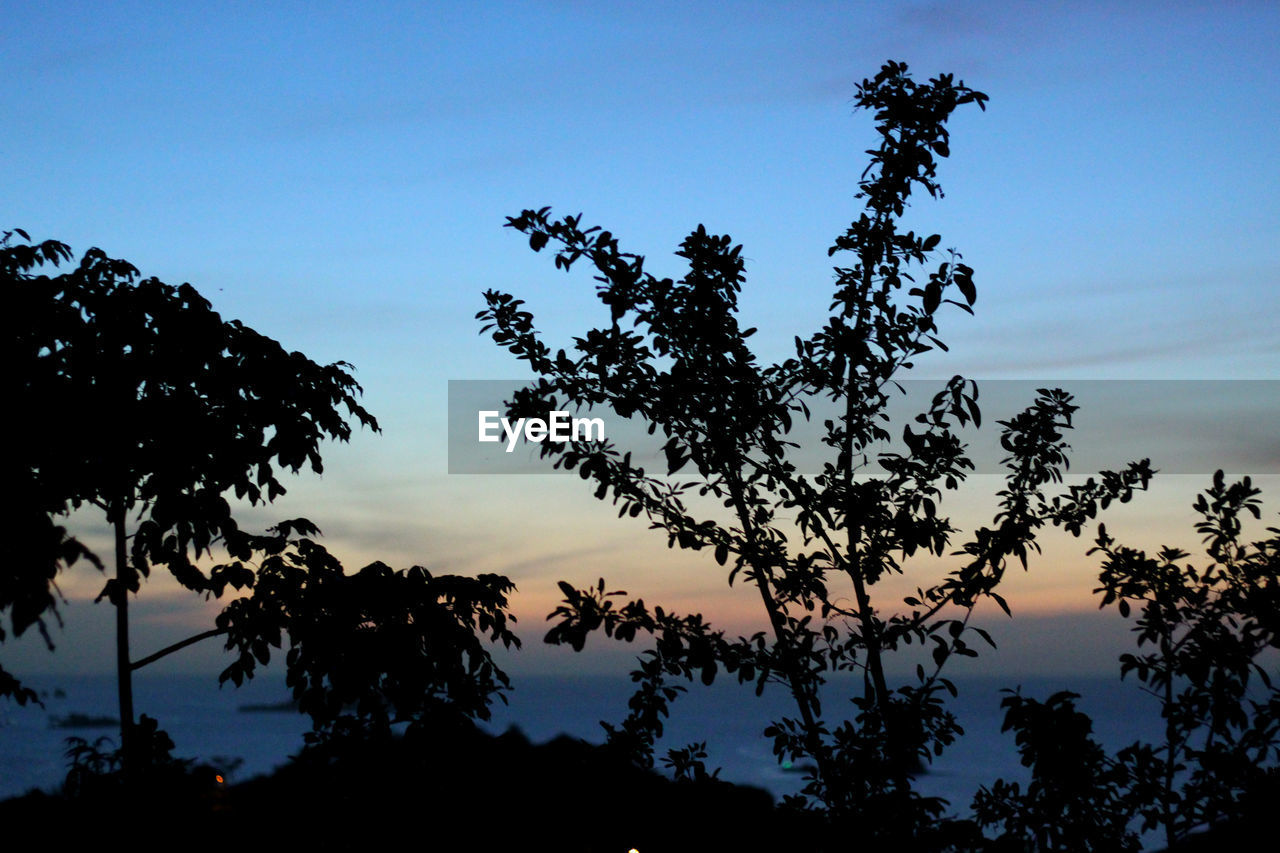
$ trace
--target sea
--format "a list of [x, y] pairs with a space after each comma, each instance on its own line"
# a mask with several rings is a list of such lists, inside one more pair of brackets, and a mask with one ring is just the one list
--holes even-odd
[[[958, 696], [947, 703], [966, 732], [915, 779], [920, 793], [947, 799], [954, 814], [965, 815], [976, 790], [1001, 778], [1026, 784], [1029, 772], [1020, 765], [1012, 732], [1003, 732], [1002, 689], [1019, 689], [1022, 695], [1043, 700], [1061, 689], [1079, 693], [1078, 707], [1092, 716], [1096, 740], [1112, 751], [1140, 739], [1159, 743], [1162, 727], [1157, 703], [1130, 680], [1083, 676], [957, 679]], [[241, 688], [219, 687], [214, 676], [178, 675], [135, 676], [135, 712], [156, 718], [175, 743], [174, 755], [233, 769], [227, 778], [233, 783], [272, 771], [301, 749], [309, 720], [288, 707], [289, 694], [282, 677], [267, 670]], [[709, 687], [694, 683], [673, 703], [658, 750], [705, 742], [708, 768], [720, 768], [720, 778], [763, 788], [778, 798], [800, 790], [804, 773], [781, 766], [762, 730], [773, 720], [795, 715], [784, 689], [768, 690], [758, 698], [751, 686], [721, 681]], [[0, 703], [0, 800], [36, 789], [57, 790], [67, 772], [67, 738], [72, 736], [113, 746], [119, 731], [109, 726], [64, 726], [70, 715], [111, 718], [117, 714], [114, 677], [102, 675], [23, 677], [41, 695], [44, 707]], [[536, 743], [564, 734], [602, 743], [601, 721], [621, 722], [632, 687], [626, 675], [515, 675], [507, 703], [496, 702], [486, 727], [497, 733], [515, 726]], [[829, 684], [822, 703], [828, 720], [852, 708], [848, 700], [854, 684]]]

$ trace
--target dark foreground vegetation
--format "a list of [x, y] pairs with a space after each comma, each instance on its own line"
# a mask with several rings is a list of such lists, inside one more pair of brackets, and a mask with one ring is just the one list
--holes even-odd
[[3, 824], [57, 827], [59, 842], [101, 842], [102, 826], [122, 809], [138, 813], [130, 832], [142, 849], [223, 849], [360, 850], [395, 842], [423, 850], [458, 850], [677, 851], [780, 849], [788, 838], [816, 839], [817, 817], [776, 812], [767, 792], [713, 780], [676, 782], [638, 767], [603, 748], [566, 737], [536, 746], [514, 729], [495, 737], [455, 718], [400, 738], [337, 738], [308, 749], [275, 774], [228, 786], [216, 782], [216, 768], [169, 761], [147, 769], [129, 789], [113, 774], [81, 776], [77, 793], [57, 796], [35, 793], [0, 803]]
[[[940, 240], [898, 228], [913, 192], [941, 197], [936, 168], [951, 152], [946, 122], [956, 109], [988, 99], [945, 74], [921, 84], [894, 62], [857, 87], [856, 105], [875, 114], [877, 139], [855, 194], [863, 209], [827, 252], [840, 258], [826, 325], [795, 342], [794, 358], [761, 364], [736, 316], [745, 271], [741, 247], [699, 225], [678, 248], [689, 272], [678, 281], [656, 277], [609, 232], [539, 208], [508, 220], [536, 252], [552, 247], [557, 268], [591, 265], [609, 322], [552, 351], [514, 295], [488, 291], [483, 327], [538, 377], [505, 406], [512, 418], [603, 406], [664, 436], [665, 471], [653, 474], [608, 442], [542, 442], [543, 457], [592, 483], [597, 497], [664, 534], [671, 546], [703, 553], [759, 596], [769, 630], [735, 639], [696, 614], [676, 614], [598, 582], [583, 588], [567, 581], [546, 640], [581, 650], [590, 642], [645, 640], [624, 719], [607, 725], [603, 748], [562, 740], [535, 747], [513, 732], [494, 739], [473, 728], [511, 685], [487, 645], [519, 646], [507, 600], [515, 584], [498, 574], [462, 577], [373, 563], [351, 574], [316, 541], [317, 526], [301, 517], [252, 535], [235, 522], [232, 499], [267, 505], [284, 492], [281, 472], [321, 471], [320, 442], [350, 437], [350, 420], [376, 430], [347, 364], [318, 365], [216, 312], [189, 284], [172, 287], [92, 248], [76, 269], [53, 277], [42, 272], [72, 258], [68, 246], [13, 230], [0, 237], [0, 273], [17, 323], [6, 341], [14, 410], [60, 416], [19, 420], [21, 453], [5, 456], [5, 492], [20, 496], [0, 570], [0, 640], [34, 628], [52, 645], [60, 571], [80, 560], [110, 574], [99, 598], [115, 608], [121, 739], [118, 751], [75, 743], [66, 792], [0, 803], [0, 819], [72, 840], [116, 839], [133, 847], [352, 849], [399, 843], [425, 849], [736, 850], [1127, 851], [1152, 831], [1172, 848], [1193, 844], [1205, 827], [1245, 834], [1273, 800], [1280, 733], [1280, 689], [1271, 678], [1280, 632], [1280, 529], [1252, 540], [1244, 525], [1262, 518], [1259, 490], [1219, 472], [1194, 505], [1203, 560], [1171, 547], [1152, 555], [1121, 545], [1098, 520], [1112, 503], [1131, 500], [1155, 475], [1147, 459], [1067, 485], [1068, 434], [1076, 407], [1063, 389], [1041, 388], [1025, 410], [998, 423], [1006, 456], [992, 522], [962, 535], [940, 506], [973, 469], [961, 431], [982, 424], [976, 383], [956, 375], [911, 422], [890, 427], [886, 406], [917, 355], [940, 348], [938, 319], [977, 304], [973, 270]], [[1029, 568], [1047, 526], [1079, 536], [1094, 525], [1101, 603], [1132, 619], [1138, 647], [1119, 667], [1161, 700], [1164, 740], [1105, 751], [1071, 693], [1006, 697], [1003, 716], [1030, 782], [994, 781], [966, 805], [920, 796], [912, 778], [964, 733], [946, 704], [957, 688], [946, 675], [997, 640], [973, 618], [981, 602], [1013, 615], [999, 588], [1007, 570]], [[170, 759], [172, 745], [153, 719], [133, 713], [132, 672], [192, 643], [218, 637], [234, 657], [219, 678], [238, 685], [283, 652], [287, 684], [314, 728], [300, 757], [275, 775], [226, 788], [212, 768]], [[802, 791], [775, 807], [762, 792], [717, 782], [698, 743], [655, 755], [671, 702], [718, 677], [785, 688], [795, 711], [764, 730], [779, 760], [810, 768]], [[153, 569], [166, 569], [189, 591], [227, 602], [209, 630], [140, 658], [130, 651], [128, 604]], [[812, 475], [796, 465], [793, 425], [810, 418], [814, 399], [836, 406], [817, 440], [825, 460]], [[113, 560], [97, 556], [60, 523], [77, 508], [97, 509], [112, 530]], [[878, 585], [910, 564], [946, 566], [899, 603]], [[885, 661], [918, 644], [932, 662], [896, 684]], [[834, 709], [818, 700], [831, 672], [855, 672], [853, 695]], [[0, 668], [0, 699], [39, 701], [16, 676]], [[653, 775], [659, 760], [676, 779]]]
[[[365, 850], [376, 844], [408, 844], [419, 850], [548, 850], [583, 853], [742, 851], [790, 850], [799, 853], [833, 853], [850, 849], [990, 853], [1043, 849], [1120, 850], [1125, 845], [1092, 843], [1081, 847], [1036, 847], [1011, 837], [987, 838], [974, 821], [942, 820], [922, 834], [917, 827], [900, 827], [901, 835], [852, 848], [850, 840], [866, 827], [818, 813], [779, 808], [767, 792], [710, 778], [674, 780], [639, 767], [615, 751], [565, 736], [536, 746], [514, 728], [496, 737], [456, 718], [409, 737], [338, 739], [304, 751], [275, 773], [230, 786], [221, 780], [219, 768], [163, 758], [125, 787], [116, 768], [74, 769], [63, 794], [34, 793], [0, 802], [0, 822], [7, 826], [47, 827], [61, 845], [100, 844], [103, 827], [122, 811], [137, 815], [130, 828], [131, 850], [224, 850], [228, 849]], [[1264, 837], [1280, 787], [1273, 775], [1244, 793], [1233, 821], [1185, 838], [1173, 849], [1191, 851], [1239, 849]]]

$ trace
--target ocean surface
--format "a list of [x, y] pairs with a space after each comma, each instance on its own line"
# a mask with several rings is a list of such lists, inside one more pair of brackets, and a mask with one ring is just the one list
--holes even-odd
[[[1030, 773], [1020, 765], [1012, 733], [1002, 733], [1001, 688], [1020, 688], [1022, 695], [1042, 700], [1065, 688], [1081, 695], [1077, 706], [1093, 718], [1095, 739], [1113, 751], [1140, 738], [1158, 742], [1164, 730], [1156, 702], [1130, 682], [1121, 683], [1118, 678], [1038, 678], [955, 680], [959, 695], [946, 703], [966, 732], [916, 779], [919, 792], [948, 799], [954, 812], [965, 814], [975, 791], [999, 778], [1026, 783]], [[696, 683], [673, 703], [656, 756], [662, 757], [667, 749], [705, 741], [708, 768], [720, 767], [722, 779], [762, 787], [778, 798], [801, 789], [804, 774], [783, 770], [772, 751], [772, 741], [761, 733], [772, 720], [798, 716], [788, 695], [780, 687], [756, 698], [752, 687], [721, 681], [708, 688]], [[626, 678], [545, 676], [520, 679], [507, 707], [497, 706], [490, 727], [499, 730], [515, 724], [534, 741], [543, 741], [563, 731], [595, 741], [604, 740], [600, 721], [621, 722], [632, 687]], [[829, 684], [823, 696], [823, 712], [832, 727], [854, 710], [848, 699], [856, 685]]]
[[[1095, 738], [1112, 750], [1141, 738], [1157, 742], [1162, 732], [1157, 705], [1132, 683], [1104, 677], [1025, 678], [956, 680], [960, 695], [948, 703], [967, 733], [917, 779], [920, 793], [947, 798], [954, 813], [966, 813], [974, 792], [998, 778], [1025, 781], [1011, 733], [1002, 733], [1001, 687], [1020, 687], [1024, 696], [1041, 699], [1066, 688], [1082, 695], [1078, 706], [1093, 717]], [[231, 783], [273, 770], [301, 748], [308, 720], [293, 711], [246, 711], [242, 706], [277, 703], [289, 699], [282, 675], [265, 672], [242, 688], [218, 687], [214, 676], [137, 676], [135, 682], [135, 712], [155, 717], [176, 743], [174, 754], [227, 767], [227, 757], [244, 761], [230, 777]], [[707, 687], [694, 685], [674, 703], [659, 750], [706, 741], [709, 767], [721, 767], [721, 778], [766, 788], [777, 797], [800, 789], [803, 774], [784, 771], [771, 752], [772, 743], [761, 734], [770, 720], [794, 714], [783, 690], [768, 691], [760, 698], [749, 688], [726, 682]], [[71, 714], [115, 717], [115, 682], [111, 676], [25, 677], [24, 681], [43, 694], [44, 708], [0, 704], [0, 799], [35, 789], [55, 789], [66, 774], [65, 739], [73, 735], [92, 740], [119, 736], [113, 728], [55, 728], [50, 721]], [[530, 676], [514, 677], [508, 705], [496, 704], [488, 728], [498, 732], [515, 725], [537, 743], [565, 733], [600, 743], [604, 735], [599, 720], [621, 721], [632, 686], [625, 676]], [[824, 696], [824, 710], [829, 719], [849, 704], [837, 684]]]

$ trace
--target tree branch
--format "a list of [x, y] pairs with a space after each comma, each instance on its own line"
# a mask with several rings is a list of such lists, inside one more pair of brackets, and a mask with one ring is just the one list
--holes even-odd
[[133, 662], [128, 666], [130, 670], [136, 670], [183, 648], [208, 638], [226, 634], [227, 629], [211, 629], [183, 640], [137, 661]]

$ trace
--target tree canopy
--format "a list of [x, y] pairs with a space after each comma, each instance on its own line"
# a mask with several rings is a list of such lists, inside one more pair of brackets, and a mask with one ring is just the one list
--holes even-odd
[[[13, 408], [27, 416], [17, 420], [17, 443], [24, 450], [10, 469], [12, 494], [30, 496], [22, 508], [37, 537], [11, 536], [17, 559], [6, 564], [0, 603], [10, 607], [15, 634], [56, 615], [56, 576], [59, 568], [80, 557], [104, 564], [54, 521], [83, 506], [102, 510], [114, 533], [115, 571], [100, 594], [117, 608], [117, 657], [125, 751], [132, 719], [127, 603], [154, 566], [162, 566], [192, 592], [219, 594], [226, 588], [196, 565], [218, 542], [235, 546], [242, 536], [233, 514], [232, 497], [258, 505], [284, 495], [283, 472], [323, 471], [319, 445], [326, 439], [348, 440], [351, 420], [377, 431], [377, 421], [357, 400], [361, 390], [344, 361], [322, 366], [235, 320], [225, 321], [190, 284], [171, 286], [93, 248], [85, 253], [75, 270], [50, 276], [39, 269], [71, 259], [70, 247], [53, 240], [31, 245], [25, 231], [6, 232], [0, 256], [12, 332], [7, 338]], [[32, 695], [6, 680], [3, 688], [23, 701]], [[300, 518], [292, 526], [313, 531], [311, 523]]]

